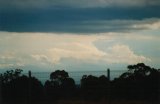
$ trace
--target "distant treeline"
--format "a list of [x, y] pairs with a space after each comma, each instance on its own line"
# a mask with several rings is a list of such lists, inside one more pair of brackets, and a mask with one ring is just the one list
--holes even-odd
[[27, 102], [31, 104], [35, 104], [37, 102], [55, 102], [59, 100], [69, 99], [70, 100], [74, 99], [92, 101], [107, 100], [105, 101], [116, 100], [141, 100], [158, 102], [160, 98], [160, 69], [151, 68], [150, 66], [147, 66], [143, 63], [139, 63], [135, 65], [130, 65], [127, 67], [128, 71], [111, 81], [109, 78], [103, 75], [99, 77], [94, 76], [90, 75], [83, 75], [81, 79], [81, 83], [80, 86], [76, 86], [74, 79], [69, 76], [68, 72], [67, 72], [63, 70], [55, 70], [57, 71], [51, 73], [50, 75], [50, 79], [47, 80], [44, 85], [36, 78], [32, 76], [30, 71], [28, 76], [22, 74], [22, 70], [20, 69], [10, 70], [0, 75], [0, 87], [1, 91], [0, 96], [2, 101], [6, 104], [15, 104]]

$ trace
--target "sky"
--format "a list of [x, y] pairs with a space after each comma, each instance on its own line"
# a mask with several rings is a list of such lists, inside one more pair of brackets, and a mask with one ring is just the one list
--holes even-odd
[[37, 72], [53, 71], [57, 69], [71, 71], [101, 71], [109, 68], [112, 70], [122, 70], [126, 69], [127, 65], [137, 64], [142, 62], [152, 67], [160, 68], [160, 46], [159, 48], [160, 40], [160, 0], [11, 0], [0, 0], [0, 71], [16, 68], [20, 68], [26, 71], [31, 70]]

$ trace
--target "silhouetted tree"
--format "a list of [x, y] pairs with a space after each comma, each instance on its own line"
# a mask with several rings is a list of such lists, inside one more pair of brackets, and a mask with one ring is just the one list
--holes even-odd
[[135, 65], [130, 65], [127, 67], [129, 70], [121, 75], [118, 79], [114, 80], [114, 84], [113, 85], [117, 95], [123, 97], [123, 98], [132, 99], [144, 99], [157, 100], [159, 96], [160, 84], [160, 71], [159, 73], [158, 69], [152, 68], [149, 66], [147, 66], [143, 63], [139, 63]]
[[[44, 87], [38, 79], [29, 75], [29, 77], [25, 75], [22, 74], [22, 70], [20, 69], [10, 70], [0, 75], [2, 82], [3, 101], [8, 102], [12, 104], [16, 103], [15, 104], [27, 102], [31, 104], [37, 101], [41, 101], [44, 100], [43, 92], [45, 92], [46, 97], [45, 97], [47, 101], [55, 101], [61, 99], [68, 99], [75, 98], [75, 96], [79, 99], [83, 98], [87, 100], [92, 100], [97, 101], [103, 98], [104, 99], [114, 99], [137, 100], [158, 101], [158, 100], [160, 96], [160, 69], [151, 68], [151, 67], [146, 65], [143, 63], [139, 63], [135, 65], [128, 65], [128, 71], [124, 73], [118, 78], [117, 78], [112, 81], [110, 81], [107, 77], [103, 75], [99, 77], [98, 77], [91, 75], [83, 75], [82, 79], [81, 80], [81, 84], [79, 88], [75, 86], [75, 81], [71, 78], [69, 76], [68, 72], [67, 72], [63, 70], [55, 70], [57, 71], [51, 73], [50, 75], [50, 79], [46, 81]], [[78, 94], [80, 95], [75, 95]]]
[[109, 82], [108, 78], [103, 75], [99, 77], [97, 77], [90, 75], [89, 76], [85, 75], [84, 75], [81, 80], [81, 86], [83, 95], [86, 99], [91, 100], [98, 100], [102, 98], [107, 97], [107, 93]]
[[39, 80], [34, 77], [29, 78], [29, 77], [26, 76], [21, 74], [22, 70], [21, 69], [17, 69], [15, 70], [7, 71], [1, 76], [3, 80], [3, 97], [5, 102], [15, 103], [22, 102], [26, 102], [30, 100], [31, 101], [39, 101], [43, 96], [43, 86]]
[[21, 72], [24, 70], [18, 69], [14, 69], [16, 70], [11, 70], [7, 71], [2, 74], [1, 74], [0, 78], [1, 76], [2, 83], [7, 83], [13, 80], [14, 79], [15, 79], [21, 76]]
[[48, 80], [47, 82], [46, 80], [45, 87], [45, 88], [48, 98], [55, 100], [58, 100], [60, 98], [65, 98], [69, 97], [73, 95], [75, 90], [75, 83], [73, 79], [69, 77], [68, 72], [67, 72], [63, 70], [56, 70], [56, 71], [51, 73], [50, 75], [50, 81]]
[[60, 70], [56, 70], [56, 71], [51, 73], [50, 75], [50, 79], [53, 80], [57, 79], [61, 80], [66, 78], [69, 77], [68, 72], [67, 72], [63, 70], [62, 71]]

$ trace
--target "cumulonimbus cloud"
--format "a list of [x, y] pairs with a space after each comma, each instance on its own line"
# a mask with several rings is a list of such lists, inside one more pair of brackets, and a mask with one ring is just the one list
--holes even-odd
[[5, 68], [7, 64], [8, 66], [13, 65], [23, 65], [23, 66], [27, 64], [33, 65], [46, 64], [44, 65], [52, 64], [56, 64], [60, 63], [62, 59], [75, 59], [83, 62], [90, 63], [96, 63], [100, 61], [102, 61], [108, 63], [130, 63], [128, 64], [140, 62], [151, 61], [150, 59], [142, 55], [137, 55], [128, 45], [122, 44], [114, 44], [108, 47], [104, 47], [108, 50], [104, 51], [98, 48], [95, 44], [95, 42], [97, 42], [101, 40], [102, 39], [106, 41], [110, 41], [110, 40], [118, 38], [118, 35], [117, 35], [113, 33], [109, 33], [97, 35], [80, 35], [68, 34], [46, 33], [20, 33], [4, 32], [0, 32], [2, 41], [0, 41], [0, 46], [4, 48], [0, 50], [2, 51], [2, 53], [8, 52], [12, 52], [15, 54], [2, 54], [0, 55], [0, 59], [6, 63]]

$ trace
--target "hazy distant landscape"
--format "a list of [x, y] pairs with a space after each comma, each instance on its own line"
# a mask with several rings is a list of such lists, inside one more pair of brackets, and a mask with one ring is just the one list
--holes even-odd
[[[73, 78], [74, 79], [76, 84], [79, 85], [80, 83], [80, 79], [81, 79], [83, 75], [93, 75], [98, 77], [102, 75], [108, 76], [107, 75], [107, 70], [103, 71], [70, 71], [68, 72], [69, 76]], [[32, 75], [36, 77], [38, 79], [44, 84], [45, 81], [50, 78], [50, 73], [52, 72], [32, 72]], [[125, 72], [127, 70], [111, 70], [111, 74], [110, 72], [111, 76], [111, 80], [115, 79], [113, 78], [118, 78], [121, 74]], [[23, 73], [26, 75], [28, 75], [28, 73]]]

